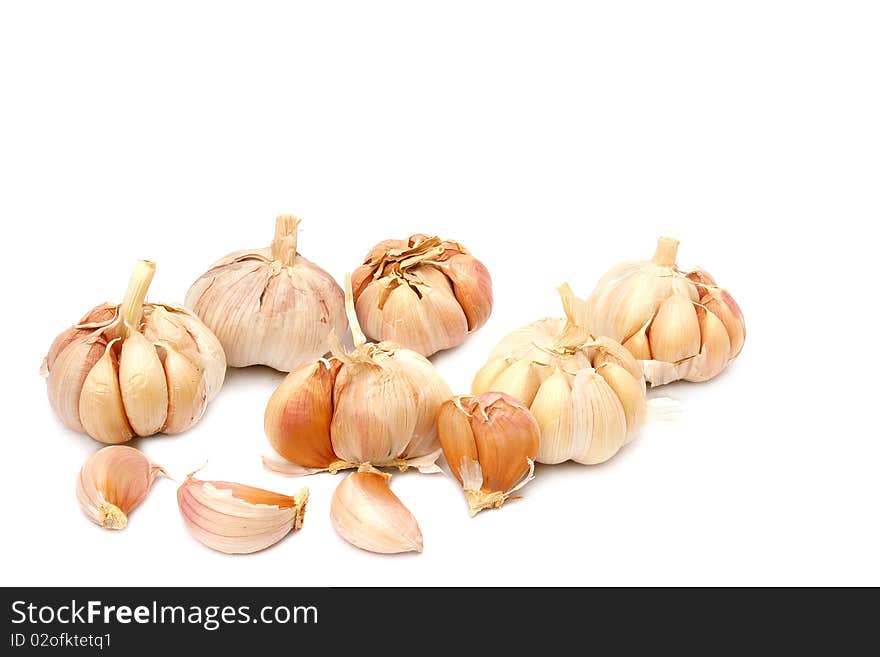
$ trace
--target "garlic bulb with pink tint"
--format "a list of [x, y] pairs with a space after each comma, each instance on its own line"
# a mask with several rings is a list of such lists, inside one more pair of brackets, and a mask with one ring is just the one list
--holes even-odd
[[741, 351], [746, 333], [743, 315], [737, 303], [725, 289], [718, 287], [713, 278], [704, 270], [681, 271], [675, 262], [679, 241], [664, 237], [659, 240], [655, 254], [652, 260], [622, 263], [605, 274], [587, 301], [583, 322], [593, 331], [619, 341], [639, 360], [647, 380], [655, 386], [682, 379], [697, 382], [708, 380], [719, 374]]
[[112, 444], [125, 442], [133, 437], [184, 432], [201, 418], [207, 404], [219, 391], [225, 376], [226, 362], [222, 347], [208, 328], [191, 312], [178, 306], [144, 302], [156, 265], [147, 261], [137, 261], [123, 301], [120, 305], [103, 304], [88, 312], [78, 324], [64, 331], [55, 339], [43, 363], [42, 372], [46, 377], [50, 404], [64, 425], [76, 431], [83, 432], [102, 442]]
[[192, 285], [184, 302], [214, 331], [224, 348], [228, 364], [233, 367], [264, 365], [287, 372], [328, 352], [328, 335], [334, 330], [341, 339], [346, 329], [342, 289], [326, 271], [297, 253], [299, 219], [289, 215], [281, 215], [276, 220], [275, 237], [270, 247], [234, 252], [220, 259]]
[[76, 493], [78, 502], [85, 515], [93, 522], [104, 528], [111, 529], [124, 529], [128, 521], [128, 513], [145, 498], [153, 482], [159, 473], [164, 471], [136, 449], [125, 446], [108, 446], [93, 454], [82, 467], [77, 478]]
[[178, 504], [181, 515], [192, 536], [211, 549], [230, 554], [243, 554], [256, 552], [274, 545], [289, 533], [302, 527], [309, 491], [304, 486], [296, 496], [290, 496], [237, 483], [222, 481], [203, 481], [189, 475], [178, 490]]
[[357, 313], [365, 334], [373, 340], [393, 342], [426, 356], [462, 343], [468, 332], [476, 330], [487, 321], [493, 306], [492, 284], [488, 270], [459, 243], [416, 233], [406, 240], [385, 240], [372, 248], [363, 265], [352, 273], [352, 284]]

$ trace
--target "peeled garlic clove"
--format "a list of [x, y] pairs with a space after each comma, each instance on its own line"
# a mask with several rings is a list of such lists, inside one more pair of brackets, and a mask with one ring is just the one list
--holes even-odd
[[126, 415], [117, 373], [117, 361], [114, 349], [119, 340], [114, 340], [106, 346], [104, 354], [90, 370], [83, 383], [80, 395], [79, 414], [84, 430], [91, 436], [101, 442], [111, 444], [126, 442], [134, 436]]
[[341, 537], [356, 547], [376, 553], [389, 554], [423, 550], [423, 541], [421, 531], [415, 518], [389, 488], [387, 476], [377, 472], [356, 472], [349, 475], [338, 485], [331, 502], [331, 521], [334, 528]]
[[309, 493], [304, 486], [296, 496], [289, 496], [237, 483], [221, 481], [203, 481], [189, 475], [178, 490], [178, 504], [181, 515], [192, 536], [211, 549], [230, 554], [243, 554], [256, 552], [274, 545], [292, 531], [300, 529], [302, 525]]
[[144, 499], [156, 477], [163, 470], [139, 451], [133, 448], [122, 446], [110, 446], [102, 449], [91, 456], [81, 468], [77, 481], [76, 492], [79, 505], [88, 518], [100, 526], [109, 529], [123, 529], [127, 524], [127, 514]]
[[542, 383], [530, 407], [541, 429], [541, 439], [536, 459], [539, 463], [554, 464], [563, 462], [571, 458], [571, 446], [574, 431], [571, 404], [571, 383], [572, 375], [566, 374], [558, 369]]
[[330, 434], [330, 427], [333, 411], [333, 390], [337, 374], [342, 366], [340, 361], [333, 359], [329, 361], [320, 360], [304, 365], [288, 374], [278, 389], [274, 392], [267, 405], [264, 418], [264, 429], [271, 445], [286, 461], [308, 468], [325, 469], [338, 459], [333, 450]]
[[606, 362], [597, 366], [596, 371], [610, 387], [621, 404], [623, 409], [626, 422], [626, 433], [625, 444], [631, 442], [638, 434], [645, 422], [647, 408], [646, 404], [643, 378], [640, 370], [638, 378], [634, 377], [630, 372], [614, 362]]
[[162, 344], [164, 356], [163, 364], [167, 384], [168, 404], [166, 421], [161, 430], [168, 435], [182, 432], [189, 428], [201, 418], [205, 410], [207, 401], [206, 385], [202, 370], [194, 363], [173, 349]]
[[500, 508], [511, 494], [530, 480], [540, 440], [540, 427], [531, 412], [517, 400], [503, 393], [488, 392], [478, 396], [458, 397], [448, 401], [442, 406], [438, 418], [438, 429], [441, 443], [450, 468], [465, 490], [472, 516], [485, 508]]
[[684, 376], [687, 380], [697, 382], [707, 380], [715, 376], [723, 370], [730, 358], [730, 341], [727, 330], [719, 318], [711, 312], [702, 307], [697, 307], [702, 339], [700, 354], [692, 360], [688, 373]]
[[342, 290], [327, 272], [297, 253], [299, 220], [291, 215], [281, 215], [276, 219], [275, 238], [269, 247], [231, 253], [218, 261], [192, 285], [186, 296], [186, 304], [217, 335], [230, 366], [239, 367], [261, 364], [283, 371], [289, 371], [325, 355], [329, 348], [328, 339], [331, 330], [341, 336], [346, 332]]
[[696, 359], [708, 338], [700, 333], [701, 327], [694, 304], [702, 305], [718, 317], [727, 330], [730, 346], [727, 362], [735, 358], [741, 350], [745, 335], [745, 328], [741, 312], [730, 294], [718, 287], [713, 276], [701, 269], [685, 272], [676, 265], [678, 241], [671, 238], [660, 238], [652, 260], [624, 263], [613, 268], [602, 278], [587, 302], [587, 323], [592, 330], [622, 342], [639, 361], [647, 380], [654, 386], [681, 379], [704, 380], [718, 374], [726, 364], [719, 369], [716, 363], [709, 367], [703, 361], [699, 367], [688, 359]]
[[610, 385], [593, 370], [583, 370], [574, 377], [572, 385], [572, 427], [574, 438], [571, 449], [572, 459], [582, 464], [595, 464], [604, 462], [614, 456], [625, 443], [627, 436], [627, 425], [623, 405]]
[[353, 274], [353, 289], [358, 317], [366, 335], [376, 340], [392, 342], [426, 355], [461, 344], [467, 333], [484, 324], [491, 311], [492, 303], [491, 279], [486, 268], [458, 243], [417, 234], [406, 240], [386, 240], [372, 249], [362, 265]]
[[164, 370], [154, 345], [147, 340], [141, 333], [134, 332], [123, 342], [119, 362], [119, 381], [123, 404], [130, 426], [137, 435], [148, 436], [159, 432], [165, 424], [168, 411], [168, 389]]
[[677, 294], [666, 299], [660, 307], [649, 329], [648, 334], [651, 350], [655, 360], [670, 362], [674, 363], [696, 355], [700, 348], [700, 329], [698, 317], [693, 302], [688, 298]]
[[[225, 371], [225, 358], [217, 340], [204, 325], [188, 311], [163, 304], [145, 303], [145, 297], [155, 271], [155, 265], [148, 261], [137, 261], [121, 304], [98, 306], [84, 316], [79, 324], [63, 332], [53, 343], [43, 364], [50, 404], [65, 425], [107, 443], [122, 443], [135, 435], [184, 430], [202, 415], [209, 388], [214, 394], [222, 383]], [[175, 352], [170, 359], [165, 354]], [[193, 382], [195, 372], [199, 381]]]

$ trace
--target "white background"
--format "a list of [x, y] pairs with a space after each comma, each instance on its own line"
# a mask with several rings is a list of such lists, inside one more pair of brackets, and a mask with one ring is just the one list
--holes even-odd
[[[0, 580], [7, 585], [880, 584], [878, 502], [876, 223], [880, 217], [880, 19], [876, 2], [618, 2], [270, 3], [5, 2], [0, 10], [0, 206], [3, 296], [2, 554]], [[662, 388], [686, 407], [678, 422], [648, 425], [638, 440], [606, 465], [541, 467], [520, 501], [470, 520], [458, 484], [446, 476], [395, 475], [392, 487], [419, 519], [426, 544], [422, 555], [384, 557], [359, 551], [338, 538], [328, 522], [329, 499], [339, 477], [315, 476], [304, 529], [266, 552], [242, 558], [213, 553], [189, 537], [178, 515], [174, 481], [160, 478], [124, 532], [103, 531], [84, 519], [73, 496], [76, 472], [98, 443], [63, 428], [51, 413], [37, 369], [53, 337], [99, 301], [119, 300], [136, 257], [158, 261], [151, 299], [179, 303], [191, 282], [216, 258], [234, 249], [268, 244], [279, 211], [302, 216], [301, 252], [341, 279], [378, 240], [425, 231], [461, 241], [486, 263], [495, 278], [496, 308], [489, 324], [435, 363], [457, 392], [464, 392], [498, 338], [524, 323], [559, 312], [554, 286], [566, 279], [585, 296], [605, 270], [622, 259], [648, 258], [661, 233], [679, 237], [681, 267], [703, 266], [735, 294], [747, 318], [748, 336], [742, 357], [714, 382]], [[262, 409], [281, 376], [264, 368], [228, 372], [227, 383], [200, 424], [183, 436], [142, 439], [134, 443], [179, 478], [208, 460], [202, 475], [292, 492], [304, 482], [263, 472]]]

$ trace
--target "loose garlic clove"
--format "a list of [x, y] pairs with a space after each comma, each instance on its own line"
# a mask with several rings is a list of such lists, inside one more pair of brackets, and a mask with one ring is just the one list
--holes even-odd
[[229, 554], [244, 554], [256, 552], [272, 546], [291, 532], [301, 528], [309, 495], [308, 489], [304, 487], [293, 497], [237, 483], [221, 481], [203, 481], [189, 475], [178, 490], [178, 504], [181, 515], [192, 536], [209, 548]]
[[568, 285], [561, 285], [559, 291], [567, 319], [544, 319], [517, 330], [502, 339], [492, 352], [488, 363], [477, 374], [472, 385], [472, 393], [477, 394], [494, 390], [509, 394], [527, 406], [536, 418], [541, 436], [536, 460], [541, 463], [553, 464], [571, 460], [587, 464], [599, 463], [612, 457], [638, 434], [645, 420], [645, 385], [639, 364], [622, 345], [605, 336], [594, 337], [580, 323], [587, 314], [584, 302], [576, 298]]
[[327, 272], [297, 253], [299, 219], [289, 215], [281, 215], [276, 219], [275, 238], [270, 247], [234, 252], [220, 259], [192, 285], [186, 296], [186, 304], [214, 331], [223, 347], [230, 367], [242, 367], [260, 364], [288, 372], [327, 353], [329, 334], [334, 331], [341, 337], [346, 329], [342, 289]]
[[266, 468], [283, 474], [300, 475], [327, 470], [332, 472], [368, 464], [374, 467], [418, 468], [422, 472], [439, 472], [435, 463], [440, 453], [435, 421], [440, 405], [451, 396], [451, 391], [430, 362], [420, 354], [391, 343], [368, 343], [360, 328], [355, 311], [350, 280], [346, 277], [346, 307], [355, 346], [349, 353], [344, 350], [335, 335], [331, 336], [332, 359], [306, 365], [290, 373], [271, 398], [265, 413], [265, 429], [271, 443], [285, 460], [263, 459]]
[[464, 488], [472, 517], [486, 508], [500, 508], [508, 498], [531, 479], [540, 439], [540, 429], [535, 418], [527, 408], [515, 399], [503, 393], [489, 392], [475, 397], [471, 396], [456, 397], [444, 403], [438, 416], [438, 434], [450, 469]]
[[366, 335], [376, 340], [393, 342], [427, 356], [458, 345], [465, 339], [467, 333], [481, 327], [488, 318], [493, 304], [491, 280], [487, 269], [458, 243], [416, 233], [407, 240], [386, 240], [372, 248], [363, 264], [352, 275], [354, 296], [357, 314]]
[[102, 449], [91, 456], [82, 467], [78, 476], [76, 489], [77, 499], [85, 515], [93, 522], [104, 528], [111, 529], [123, 529], [128, 523], [127, 514], [144, 499], [157, 475], [164, 471], [136, 449], [124, 446], [110, 446]]
[[416, 519], [389, 488], [387, 475], [375, 472], [356, 472], [347, 476], [336, 488], [331, 501], [331, 521], [334, 528], [341, 537], [356, 547], [376, 553], [391, 554], [423, 550], [423, 538]]
[[50, 404], [65, 426], [87, 433], [97, 440], [112, 444], [124, 442], [136, 435], [145, 436], [160, 432], [175, 433], [188, 428], [201, 417], [206, 401], [216, 395], [225, 375], [225, 359], [218, 341], [198, 319], [184, 308], [144, 302], [156, 265], [147, 261], [137, 261], [123, 301], [117, 306], [105, 304], [90, 311], [79, 324], [64, 331], [53, 343], [43, 364]]
[[[602, 278], [587, 302], [587, 325], [594, 331], [622, 342], [639, 361], [646, 378], [653, 386], [677, 380], [704, 381], [717, 375], [740, 353], [745, 337], [745, 326], [741, 311], [729, 293], [718, 286], [712, 276], [700, 269], [684, 273], [676, 265], [678, 241], [670, 238], [660, 238], [654, 257], [649, 261], [624, 263], [613, 268]], [[701, 331], [708, 324], [698, 316], [700, 305], [710, 311], [719, 319], [728, 335], [728, 347], [720, 336], [704, 336]]]

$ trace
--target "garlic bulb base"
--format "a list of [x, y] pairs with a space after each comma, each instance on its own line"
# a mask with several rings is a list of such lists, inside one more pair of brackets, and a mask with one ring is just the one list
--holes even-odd
[[[512, 494], [498, 491], [486, 492], [475, 490], [467, 490], [465, 493], [471, 518], [475, 516], [481, 511], [487, 509], [496, 509], [501, 507], [511, 496]], [[518, 499], [517, 496], [512, 499]]]
[[128, 520], [126, 514], [113, 504], [107, 503], [98, 508], [101, 527], [108, 529], [124, 529], [127, 525]]

